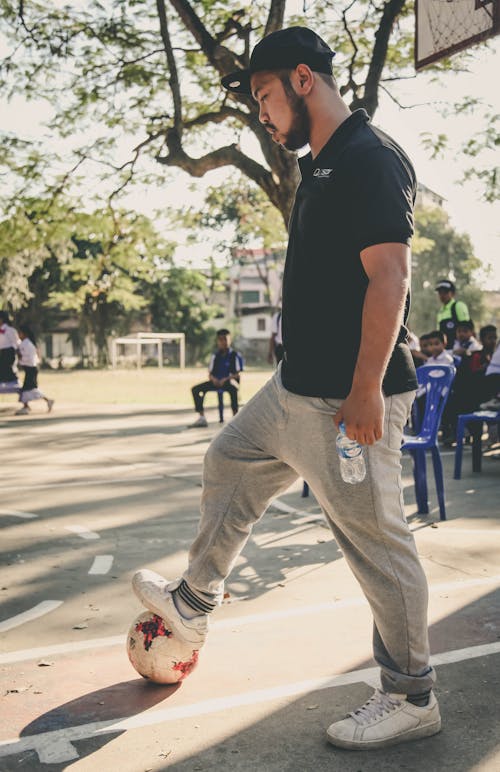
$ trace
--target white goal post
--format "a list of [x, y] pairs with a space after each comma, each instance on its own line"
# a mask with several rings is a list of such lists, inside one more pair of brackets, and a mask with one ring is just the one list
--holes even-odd
[[116, 369], [118, 360], [118, 346], [135, 346], [137, 365], [139, 369], [142, 365], [142, 347], [145, 345], [156, 345], [158, 354], [158, 366], [163, 368], [163, 343], [169, 341], [179, 341], [179, 364], [181, 370], [185, 368], [185, 333], [168, 333], [140, 332], [133, 335], [115, 338], [112, 341], [112, 367]]

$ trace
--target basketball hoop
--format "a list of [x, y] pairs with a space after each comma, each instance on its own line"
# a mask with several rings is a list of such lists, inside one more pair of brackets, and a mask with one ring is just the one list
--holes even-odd
[[500, 0], [416, 0], [416, 20], [415, 65], [417, 70], [431, 63], [439, 60], [499, 33], [500, 29]]

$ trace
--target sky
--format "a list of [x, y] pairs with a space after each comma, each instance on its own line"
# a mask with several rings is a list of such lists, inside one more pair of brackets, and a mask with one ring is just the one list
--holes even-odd
[[[402, 105], [420, 105], [409, 109], [402, 109], [383, 92], [374, 122], [397, 140], [412, 158], [420, 181], [446, 199], [445, 207], [455, 228], [471, 237], [475, 253], [485, 267], [480, 277], [481, 284], [484, 288], [500, 290], [500, 202], [489, 204], [481, 201], [481, 187], [475, 183], [459, 183], [465, 168], [474, 162], [458, 153], [460, 145], [480, 128], [479, 117], [474, 115], [443, 118], [437, 106], [445, 101], [457, 102], [466, 95], [481, 97], [500, 115], [500, 90], [497, 85], [500, 71], [500, 36], [486, 44], [480, 44], [474, 48], [472, 61], [468, 63], [469, 72], [444, 74], [436, 84], [424, 70], [413, 78], [391, 86], [391, 91]], [[202, 200], [202, 191], [207, 185], [222, 184], [228, 173], [227, 169], [212, 172], [196, 183], [200, 189], [196, 192], [191, 191], [193, 179], [178, 169], [174, 184], [166, 184], [164, 188], [137, 190], [127, 198], [127, 205], [152, 216], [157, 209], [177, 204], [182, 200], [191, 200], [194, 206]], [[41, 102], [26, 103], [21, 97], [16, 97], [10, 104], [0, 103], [2, 129], [37, 138], [44, 133], [43, 123], [50, 117], [51, 107]], [[425, 131], [435, 136], [444, 131], [449, 137], [449, 147], [442, 158], [431, 160], [421, 141]], [[208, 244], [205, 240], [197, 246], [180, 247], [177, 254], [180, 261], [188, 257], [194, 264], [206, 254]], [[131, 138], [130, 147], [138, 140]], [[484, 155], [480, 162], [489, 161]]]

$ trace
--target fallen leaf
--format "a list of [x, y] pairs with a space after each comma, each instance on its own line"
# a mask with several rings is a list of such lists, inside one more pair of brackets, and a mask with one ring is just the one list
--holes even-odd
[[38, 664], [39, 667], [47, 667], [51, 666], [55, 664], [54, 662], [40, 661]]
[[72, 629], [74, 629], [78, 630], [88, 628], [88, 625], [85, 623], [74, 625]]
[[319, 706], [318, 704], [314, 704], [314, 705], [307, 706], [307, 710], [314, 710], [318, 708]]

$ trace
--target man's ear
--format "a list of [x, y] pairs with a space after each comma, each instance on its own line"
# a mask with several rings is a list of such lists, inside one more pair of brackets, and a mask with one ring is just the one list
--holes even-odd
[[298, 93], [303, 96], [309, 94], [314, 83], [314, 76], [308, 65], [303, 64], [299, 64], [296, 68], [294, 73], [295, 77], [295, 86]]

